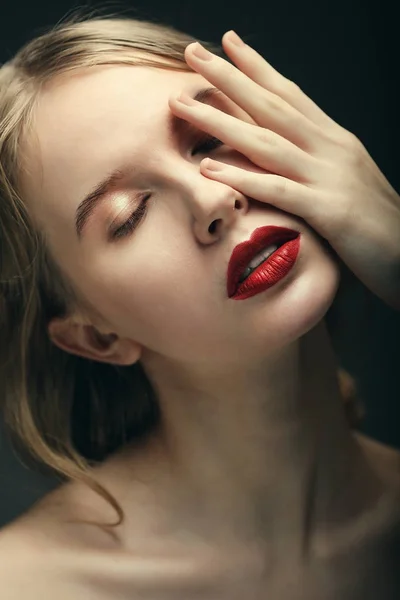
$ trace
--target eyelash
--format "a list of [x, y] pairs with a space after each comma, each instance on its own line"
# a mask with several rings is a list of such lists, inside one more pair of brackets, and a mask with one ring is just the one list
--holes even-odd
[[[112, 240], [124, 237], [134, 230], [137, 224], [140, 222], [147, 212], [147, 200], [150, 198], [151, 194], [146, 194], [141, 201], [138, 208], [134, 211], [126, 222], [120, 227], [114, 231], [111, 235]], [[203, 153], [210, 152], [224, 144], [218, 138], [207, 135], [202, 137], [200, 141], [197, 144], [192, 152], [192, 156], [195, 156], [199, 152]]]

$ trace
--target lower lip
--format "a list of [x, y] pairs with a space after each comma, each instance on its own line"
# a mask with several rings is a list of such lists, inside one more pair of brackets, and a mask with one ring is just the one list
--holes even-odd
[[243, 282], [239, 286], [232, 299], [243, 300], [253, 296], [266, 290], [273, 286], [286, 276], [295, 264], [300, 248], [300, 234], [296, 239], [288, 241], [277, 250], [265, 261]]

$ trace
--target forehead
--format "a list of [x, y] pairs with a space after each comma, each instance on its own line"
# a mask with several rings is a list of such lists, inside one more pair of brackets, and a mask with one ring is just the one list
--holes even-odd
[[105, 130], [109, 134], [122, 134], [133, 127], [136, 135], [141, 134], [141, 125], [146, 125], [146, 135], [157, 133], [147, 126], [156, 119], [157, 124], [164, 123], [169, 110], [167, 102], [169, 95], [183, 88], [197, 88], [202, 82], [207, 83], [204, 78], [194, 72], [177, 72], [153, 68], [117, 65], [87, 69], [79, 74], [57, 81], [44, 92], [37, 109], [35, 123], [35, 131], [43, 158], [53, 161], [61, 154], [66, 158], [65, 154], [73, 149], [77, 150], [87, 142], [92, 144], [103, 139]]
[[55, 138], [48, 133], [55, 130], [64, 134], [66, 138], [78, 136], [76, 131], [70, 125], [78, 125], [86, 131], [91, 131], [93, 123], [97, 124], [99, 119], [106, 118], [116, 124], [123, 111], [128, 118], [131, 114], [133, 119], [144, 118], [148, 115], [153, 115], [161, 110], [165, 113], [169, 110], [166, 102], [169, 95], [179, 88], [189, 86], [195, 87], [206, 80], [196, 73], [126, 65], [110, 65], [88, 68], [72, 75], [66, 75], [51, 82], [43, 92], [36, 113], [36, 127], [43, 146]]
[[[74, 195], [78, 198], [84, 194], [90, 185], [133, 152], [132, 160], [137, 149], [143, 158], [146, 148], [154, 152], [167, 132], [168, 102], [169, 96], [183, 89], [191, 91], [210, 84], [198, 73], [125, 65], [109, 65], [83, 69], [76, 73], [62, 76], [53, 81], [43, 91], [35, 115], [32, 150], [27, 152], [29, 179], [29, 196], [37, 198], [42, 202], [49, 198], [57, 199], [57, 217], [61, 217], [63, 212], [59, 210], [59, 202], [66, 201], [73, 182]], [[53, 207], [49, 201], [49, 211]]]

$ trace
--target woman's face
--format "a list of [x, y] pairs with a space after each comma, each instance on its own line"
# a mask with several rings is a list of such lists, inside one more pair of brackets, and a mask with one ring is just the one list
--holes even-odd
[[[336, 293], [339, 277], [338, 267], [321, 243], [321, 239], [299, 218], [252, 199], [225, 185], [206, 178], [200, 173], [199, 163], [206, 155], [255, 171], [261, 170], [234, 149], [224, 146], [215, 149], [198, 146], [205, 133], [185, 127], [185, 122], [174, 117], [168, 106], [168, 99], [183, 90], [192, 95], [210, 85], [200, 74], [143, 67], [113, 65], [87, 69], [55, 80], [44, 90], [37, 110], [34, 133], [37, 144], [30, 146], [27, 155], [29, 171], [24, 177], [23, 186], [34, 218], [47, 235], [52, 254], [77, 289], [102, 315], [103, 331], [136, 342], [143, 352], [155, 353], [178, 363], [252, 362], [302, 335], [324, 316]], [[227, 297], [227, 266], [235, 245], [249, 239], [256, 227], [274, 225], [298, 229], [301, 233], [301, 245], [297, 263], [288, 276], [277, 285], [247, 300], [237, 301]], [[126, 168], [127, 172], [96, 206], [78, 235], [76, 228], [76, 214], [81, 201], [112, 171]], [[252, 122], [249, 116], [223, 94], [208, 100], [220, 109]], [[144, 195], [148, 195], [146, 216], [131, 230], [126, 224]]]

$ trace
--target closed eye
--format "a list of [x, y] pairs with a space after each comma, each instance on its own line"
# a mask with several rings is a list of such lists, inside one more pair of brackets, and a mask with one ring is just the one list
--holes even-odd
[[207, 134], [207, 135], [202, 137], [200, 141], [195, 147], [192, 152], [193, 156], [199, 153], [206, 153], [218, 148], [223, 145], [223, 142], [217, 138]]
[[[147, 211], [147, 202], [151, 194], [147, 194], [142, 200], [139, 206], [130, 216], [128, 220], [111, 234], [111, 239], [115, 240], [119, 238], [124, 237], [130, 233], [139, 223], [145, 215]], [[216, 149], [223, 145], [223, 142], [217, 138], [207, 134], [202, 136], [201, 140], [196, 145], [192, 152], [192, 157], [199, 153], [204, 154]]]

